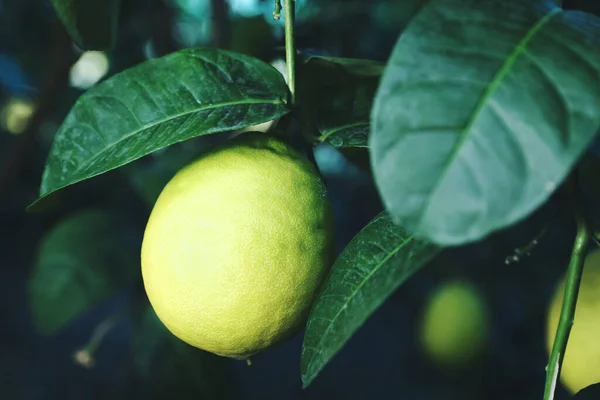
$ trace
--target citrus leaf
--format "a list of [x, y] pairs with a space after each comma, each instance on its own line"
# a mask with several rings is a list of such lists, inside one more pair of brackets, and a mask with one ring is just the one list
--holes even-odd
[[74, 0], [51, 0], [54, 7], [59, 18], [75, 42], [84, 49], [95, 50], [109, 50], [114, 46], [117, 32], [117, 26], [120, 4], [120, 0], [88, 0], [84, 1]]
[[481, 239], [493, 232], [518, 222], [539, 207], [561, 183], [593, 139], [600, 125], [600, 19], [588, 14], [562, 10], [548, 0], [433, 0], [411, 22], [396, 44], [383, 77], [375, 100], [370, 141], [374, 176], [385, 206], [395, 221], [417, 235], [439, 245], [458, 245]]
[[301, 356], [301, 369], [303, 386], [307, 387], [318, 374], [369, 316], [374, 312], [395, 289], [436, 255], [440, 251], [437, 247], [417, 239], [392, 222], [389, 214], [382, 212], [371, 221], [351, 241], [336, 261], [311, 311], [306, 329]]
[[144, 382], [145, 398], [158, 400], [168, 398], [185, 399], [221, 399], [226, 398], [227, 389], [226, 382], [228, 377], [225, 359], [190, 346], [170, 333], [158, 318], [151, 307], [147, 305], [136, 324], [133, 338], [134, 360], [137, 373]]
[[55, 226], [42, 240], [37, 256], [34, 269], [28, 283], [28, 299], [34, 322], [38, 330], [45, 334], [52, 334], [93, 305], [139, 277], [139, 248], [141, 244], [141, 235], [121, 219], [110, 213], [99, 210], [86, 210], [75, 213]]
[[57, 190], [116, 168], [159, 149], [193, 137], [244, 128], [277, 118], [287, 113], [286, 103], [288, 90], [282, 75], [270, 65], [248, 56], [218, 49], [187, 49], [156, 59], [152, 59], [112, 77], [92, 88], [77, 101], [57, 133], [47, 161], [41, 184], [40, 199]]
[[298, 79], [304, 83], [298, 90], [298, 97], [306, 120], [311, 122], [318, 134], [317, 141], [325, 142], [338, 149], [359, 147], [366, 148], [370, 127], [371, 107], [383, 69], [383, 64], [370, 60], [315, 56], [310, 56], [298, 68]]

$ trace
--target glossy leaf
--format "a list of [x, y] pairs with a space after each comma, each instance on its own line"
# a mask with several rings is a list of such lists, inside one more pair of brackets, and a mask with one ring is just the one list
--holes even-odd
[[145, 393], [144, 398], [160, 400], [167, 398], [174, 398], [182, 400], [193, 399], [223, 399], [228, 392], [227, 385], [228, 371], [225, 363], [225, 359], [190, 346], [170, 333], [158, 318], [150, 306], [147, 306], [137, 322], [133, 339], [135, 365], [138, 376], [143, 380]]
[[307, 326], [302, 350], [301, 365], [302, 379], [304, 387], [308, 386], [317, 375], [364, 322], [385, 300], [400, 285], [435, 256], [440, 251], [437, 247], [417, 239], [393, 223], [387, 213], [381, 213], [353, 238], [334, 264], [321, 292], [312, 309]]
[[57, 190], [116, 168], [166, 146], [198, 136], [244, 128], [277, 118], [289, 112], [286, 106], [288, 90], [282, 75], [272, 66], [251, 57], [217, 49], [186, 49], [158, 59], [150, 60], [116, 75], [92, 88], [77, 101], [57, 133], [44, 171], [39, 199]]
[[78, 45], [87, 50], [109, 50], [114, 46], [117, 33], [117, 26], [119, 14], [120, 0], [51, 0], [59, 18], [62, 22], [73, 39]]
[[395, 46], [382, 80], [375, 101], [370, 141], [375, 179], [386, 208], [397, 222], [419, 236], [439, 245], [457, 245], [481, 239], [493, 232], [518, 222], [539, 207], [561, 183], [593, 139], [600, 125], [600, 19], [588, 14], [561, 10], [549, 0], [433, 0], [411, 22]]
[[76, 213], [59, 223], [42, 240], [33, 271], [28, 283], [28, 298], [34, 322], [39, 331], [46, 334], [52, 334], [93, 305], [139, 277], [139, 247], [141, 243], [141, 234], [129, 226], [123, 220], [108, 212], [97, 210], [84, 210]]
[[327, 143], [338, 149], [359, 147], [366, 148], [370, 126], [371, 107], [383, 68], [382, 64], [369, 60], [314, 56], [310, 56], [298, 69], [298, 80], [304, 83], [299, 87], [298, 96], [305, 118], [318, 135], [317, 141]]

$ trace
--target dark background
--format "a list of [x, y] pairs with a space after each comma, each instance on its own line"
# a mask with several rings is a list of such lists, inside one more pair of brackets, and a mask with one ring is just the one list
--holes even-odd
[[[568, 261], [575, 226], [557, 195], [527, 220], [480, 243], [446, 251], [402, 286], [364, 325], [306, 391], [300, 389], [300, 366], [301, 335], [256, 357], [251, 367], [240, 361], [207, 358], [208, 369], [185, 364], [179, 373], [158, 369], [159, 360], [149, 364], [159, 372], [140, 373], [134, 360], [139, 333], [132, 318], [122, 319], [106, 336], [94, 355], [96, 365], [87, 369], [74, 362], [73, 353], [87, 343], [97, 325], [118, 311], [137, 307], [139, 286], [123, 288], [50, 337], [37, 332], [33, 324], [26, 291], [41, 239], [60, 221], [78, 211], [98, 207], [119, 211], [129, 222], [142, 228], [150, 210], [143, 194], [146, 189], [137, 175], [113, 171], [65, 190], [40, 213], [25, 213], [25, 207], [36, 198], [45, 159], [56, 129], [82, 90], [69, 85], [69, 67], [80, 55], [59, 24], [48, 0], [0, 0], [0, 107], [15, 98], [35, 99], [38, 105], [28, 126], [20, 135], [8, 132], [5, 125], [0, 126], [0, 399], [129, 399], [168, 398], [150, 388], [158, 381], [172, 379], [166, 393], [186, 392], [186, 380], [210, 387], [197, 396], [173, 395], [177, 398], [326, 399], [541, 399], [545, 375], [545, 320], [547, 303]], [[189, 46], [219, 46], [245, 52], [270, 62], [282, 56], [282, 24], [271, 21], [272, 1], [251, 0], [224, 2], [203, 0], [124, 0], [118, 44], [109, 54], [110, 68], [108, 76], [150, 58]], [[305, 51], [336, 56], [366, 58], [385, 61], [398, 36], [420, 4], [417, 0], [377, 1], [306, 0], [298, 2], [298, 47]], [[427, 297], [442, 281], [468, 279], [483, 293], [492, 323], [492, 339], [483, 359], [453, 372], [436, 367], [424, 357], [418, 345], [418, 323]], [[324, 173], [336, 210], [339, 251], [382, 207], [369, 173], [349, 163], [332, 148], [317, 148], [316, 157]], [[504, 261], [514, 250], [530, 241], [559, 212], [551, 228], [528, 257], [508, 265]], [[566, 2], [565, 7], [600, 11], [597, 1]], [[193, 141], [198, 148], [204, 148], [217, 138]], [[152, 165], [152, 160], [141, 160], [135, 165], [141, 170]], [[594, 186], [585, 190], [593, 204]], [[557, 399], [568, 398], [560, 388]], [[154, 180], [150, 171], [145, 180]]]

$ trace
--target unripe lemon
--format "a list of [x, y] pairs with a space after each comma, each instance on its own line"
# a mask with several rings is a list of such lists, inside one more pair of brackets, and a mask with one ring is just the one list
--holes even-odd
[[465, 282], [457, 281], [451, 281], [445, 283], [436, 290], [429, 299], [425, 309], [421, 327], [422, 348], [428, 357], [437, 364], [446, 366], [466, 364], [482, 354], [487, 344], [489, 333], [489, 326], [488, 311], [480, 294], [473, 286]]
[[[575, 393], [592, 384], [600, 382], [600, 251], [595, 250], [586, 257], [575, 313], [574, 322], [571, 329], [562, 365], [561, 376], [561, 382], [571, 393]], [[549, 355], [551, 351], [561, 310], [565, 287], [565, 279], [563, 276], [551, 300], [547, 321], [546, 349]]]
[[332, 263], [334, 254], [332, 209], [323, 183], [316, 169], [303, 155], [287, 144], [266, 134], [253, 132], [244, 134], [203, 156], [178, 172], [162, 191], [153, 209], [145, 231], [141, 254], [142, 272], [146, 293], [158, 317], [173, 334], [191, 345], [222, 356], [245, 359], [297, 333], [303, 326], [315, 296]]

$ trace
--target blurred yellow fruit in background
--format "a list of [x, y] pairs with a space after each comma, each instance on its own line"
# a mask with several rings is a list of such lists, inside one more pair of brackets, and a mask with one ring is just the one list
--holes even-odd
[[455, 366], [465, 364], [479, 357], [484, 351], [488, 342], [490, 325], [488, 311], [481, 295], [470, 283], [459, 281], [449, 281], [437, 288], [428, 300], [423, 316], [421, 328], [421, 345], [426, 355], [436, 364], [446, 366]]

